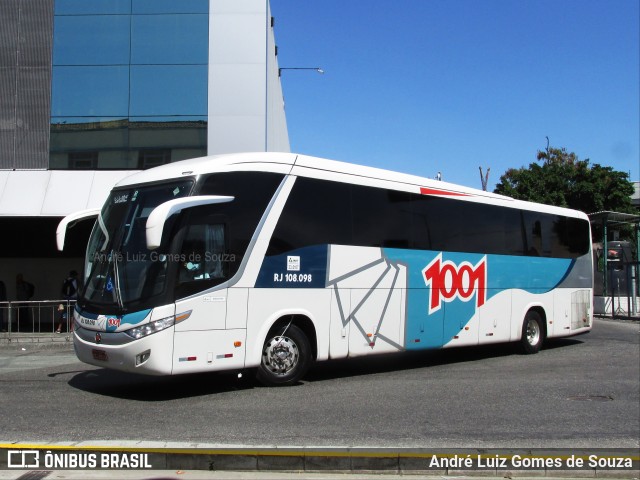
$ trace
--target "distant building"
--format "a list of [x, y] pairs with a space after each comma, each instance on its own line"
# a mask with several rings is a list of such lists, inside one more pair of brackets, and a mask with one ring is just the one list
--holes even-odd
[[635, 190], [634, 193], [631, 198], [632, 204], [636, 209], [640, 210], [640, 181], [635, 181], [637, 182], [633, 182]]
[[55, 252], [55, 228], [60, 219], [73, 211], [100, 206], [114, 183], [137, 170], [201, 155], [245, 151], [290, 151], [269, 2], [262, 0], [1, 0], [0, 5], [0, 227], [0, 278], [7, 286], [9, 298], [15, 298], [15, 276], [20, 273], [36, 286], [36, 299], [59, 298], [59, 284], [71, 269], [82, 271], [84, 247], [92, 222], [83, 222], [70, 232], [68, 252]]

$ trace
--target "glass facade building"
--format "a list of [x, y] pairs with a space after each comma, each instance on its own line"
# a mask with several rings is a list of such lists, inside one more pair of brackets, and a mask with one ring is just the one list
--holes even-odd
[[37, 286], [35, 300], [58, 298], [61, 280], [73, 268], [80, 272], [92, 221], [79, 222], [70, 232], [68, 247], [61, 253], [55, 250], [55, 229], [61, 217], [76, 211], [101, 207], [113, 185], [134, 171], [187, 158], [245, 151], [290, 151], [269, 0], [0, 0], [0, 189], [0, 231], [21, 233], [0, 238], [0, 279], [7, 287], [9, 300], [15, 299], [15, 278], [18, 273]]
[[51, 108], [50, 169], [126, 170], [147, 168], [170, 162], [207, 154], [209, 26], [209, 0], [56, 0], [54, 6], [54, 21]]

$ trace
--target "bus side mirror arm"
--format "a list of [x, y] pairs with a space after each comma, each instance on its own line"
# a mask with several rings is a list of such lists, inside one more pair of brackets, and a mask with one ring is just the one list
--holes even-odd
[[56, 232], [56, 238], [57, 248], [59, 251], [63, 251], [67, 229], [74, 226], [76, 222], [88, 219], [94, 217], [98, 217], [102, 209], [98, 208], [96, 209], [89, 209], [76, 212], [66, 216], [62, 220], [58, 225]]
[[160, 246], [165, 223], [170, 216], [185, 209], [211, 204], [224, 203], [233, 201], [235, 197], [229, 196], [192, 196], [171, 200], [164, 203], [155, 208], [148, 217], [146, 224], [146, 241], [148, 250], [154, 250]]

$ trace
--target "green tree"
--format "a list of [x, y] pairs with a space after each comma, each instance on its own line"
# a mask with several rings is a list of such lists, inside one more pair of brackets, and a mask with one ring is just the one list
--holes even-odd
[[549, 148], [537, 152], [537, 163], [531, 163], [528, 168], [509, 169], [501, 176], [494, 192], [518, 199], [581, 210], [586, 213], [592, 213], [600, 211], [613, 211], [625, 213], [636, 213], [630, 201], [634, 190], [633, 184], [629, 181], [627, 173], [616, 171], [611, 167], [607, 167], [597, 164], [589, 165], [589, 160], [580, 160], [574, 152], [567, 152], [565, 148]]

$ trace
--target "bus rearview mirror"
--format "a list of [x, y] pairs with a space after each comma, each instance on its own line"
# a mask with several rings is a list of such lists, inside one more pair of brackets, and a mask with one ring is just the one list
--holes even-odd
[[231, 196], [193, 196], [189, 197], [179, 198], [165, 202], [154, 209], [149, 216], [146, 223], [146, 241], [148, 250], [153, 250], [159, 247], [161, 243], [164, 226], [168, 218], [172, 215], [186, 209], [205, 205], [231, 202], [235, 198]]
[[76, 223], [76, 222], [89, 219], [93, 217], [96, 217], [100, 214], [101, 208], [89, 209], [75, 212], [63, 218], [58, 225], [56, 232], [56, 242], [58, 251], [63, 251], [67, 229], [73, 227]]

